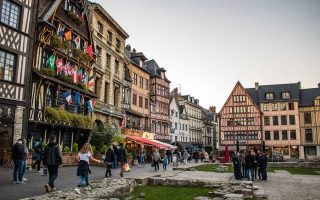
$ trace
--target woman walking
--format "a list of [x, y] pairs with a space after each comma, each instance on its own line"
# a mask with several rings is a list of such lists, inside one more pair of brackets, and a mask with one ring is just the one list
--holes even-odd
[[106, 152], [104, 163], [105, 161], [107, 168], [105, 175], [106, 179], [109, 175], [109, 177], [113, 176], [111, 174], [111, 171], [112, 165], [115, 159], [114, 156], [114, 152], [112, 148], [113, 147], [111, 144]]
[[99, 163], [101, 163], [102, 162], [98, 160], [93, 158], [92, 155], [92, 148], [90, 144], [89, 143], [85, 143], [78, 154], [77, 160], [79, 161], [78, 166], [77, 172], [77, 176], [80, 176], [78, 184], [75, 190], [76, 192], [76, 193], [80, 194], [81, 192], [80, 188], [82, 187], [83, 180], [84, 182], [85, 180], [87, 190], [91, 190], [88, 177], [89, 173], [89, 160]]
[[152, 156], [152, 160], [154, 164], [155, 170], [155, 171], [159, 170], [159, 165], [160, 155], [157, 149], [155, 149], [153, 155]]

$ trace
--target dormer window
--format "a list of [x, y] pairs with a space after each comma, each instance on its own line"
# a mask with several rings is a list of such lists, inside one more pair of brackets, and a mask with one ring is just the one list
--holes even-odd
[[282, 99], [290, 99], [290, 92], [283, 92], [281, 93]]
[[271, 92], [268, 93], [267, 92], [265, 96], [267, 100], [271, 100], [274, 99], [274, 94]]

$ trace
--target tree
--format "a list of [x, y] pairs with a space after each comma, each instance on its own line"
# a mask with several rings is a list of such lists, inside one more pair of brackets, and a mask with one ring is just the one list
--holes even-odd
[[104, 127], [100, 126], [96, 127], [96, 129], [92, 131], [91, 130], [91, 135], [90, 142], [92, 146], [96, 146], [94, 147], [99, 150], [100, 149], [105, 145], [110, 145], [112, 142], [113, 137], [115, 136], [117, 132], [112, 128], [111, 124], [107, 123], [105, 123]]

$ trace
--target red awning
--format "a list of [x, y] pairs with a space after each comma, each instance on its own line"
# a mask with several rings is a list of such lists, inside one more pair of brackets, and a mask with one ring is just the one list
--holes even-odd
[[145, 143], [143, 144], [154, 146], [161, 149], [167, 149], [167, 146], [164, 145], [150, 140], [148, 139], [135, 136], [132, 136], [126, 135], [126, 138], [133, 141], [138, 142]]

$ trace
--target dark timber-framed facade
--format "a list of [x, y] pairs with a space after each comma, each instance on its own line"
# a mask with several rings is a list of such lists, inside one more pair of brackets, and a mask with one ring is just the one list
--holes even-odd
[[261, 116], [262, 114], [259, 107], [255, 103], [251, 97], [246, 91], [243, 87], [238, 81], [231, 93], [218, 115], [219, 119], [219, 134], [220, 150], [224, 150], [226, 145], [229, 145], [231, 150], [236, 150], [236, 145], [238, 140], [240, 149], [261, 149], [262, 139], [262, 129]]
[[60, 145], [70, 147], [74, 142], [81, 143], [87, 139], [92, 125], [91, 118], [94, 100], [97, 96], [93, 93], [94, 81], [94, 77], [93, 66], [94, 62], [93, 45], [90, 28], [87, 17], [88, 11], [86, 1], [68, 0], [40, 0], [39, 13], [38, 12], [37, 30], [34, 60], [32, 70], [32, 85], [30, 90], [31, 98], [30, 106], [28, 138], [31, 142], [37, 139], [47, 141], [48, 136], [52, 134], [56, 136]]
[[19, 138], [25, 138], [28, 121], [27, 119], [29, 94], [28, 91], [30, 79], [30, 72], [32, 60], [33, 38], [35, 30], [35, 26], [33, 26], [33, 22], [36, 18], [37, 6], [38, 1], [30, 0], [0, 0], [0, 84], [0, 160], [2, 160], [2, 152], [4, 152], [11, 149], [12, 144]]

